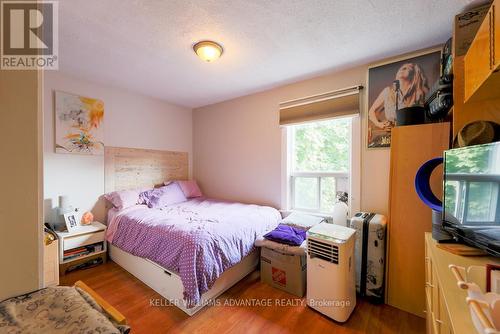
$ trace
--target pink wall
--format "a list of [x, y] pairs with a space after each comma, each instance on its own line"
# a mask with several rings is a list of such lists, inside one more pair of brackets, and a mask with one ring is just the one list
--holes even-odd
[[[367, 65], [304, 81], [208, 106], [195, 109], [193, 115], [194, 176], [208, 196], [270, 205], [280, 208], [282, 203], [281, 179], [283, 171], [281, 161], [283, 147], [281, 137], [281, 130], [278, 124], [278, 106], [280, 102], [334, 90], [360, 84], [366, 87]], [[362, 94], [361, 155], [361, 209], [388, 214], [389, 163], [389, 149], [367, 151], [365, 136], [366, 122], [365, 89]]]
[[45, 215], [46, 221], [53, 220], [51, 208], [58, 206], [58, 195], [69, 195], [73, 206], [88, 210], [92, 209], [97, 219], [103, 220], [105, 214], [103, 203], [96, 200], [104, 193], [104, 163], [103, 156], [74, 155], [54, 153], [54, 90], [59, 90], [80, 95], [103, 99], [105, 104], [104, 137], [106, 145], [112, 146], [181, 151], [188, 152], [190, 163], [192, 163], [192, 111], [186, 108], [173, 105], [161, 100], [152, 98], [107, 86], [97, 84], [65, 75], [57, 71], [46, 71], [44, 78], [44, 183]]
[[[74, 204], [85, 210], [94, 208], [97, 217], [102, 219], [104, 211], [101, 205], [95, 201], [104, 191], [103, 157], [54, 154], [53, 106], [53, 90], [60, 90], [103, 99], [106, 107], [105, 136], [106, 145], [184, 151], [189, 152], [194, 177], [198, 180], [205, 194], [211, 197], [270, 205], [278, 208], [282, 207], [284, 192], [282, 188], [283, 173], [282, 158], [285, 148], [282, 141], [282, 130], [278, 125], [278, 108], [280, 102], [304, 97], [360, 84], [366, 87], [368, 65], [346, 70], [280, 87], [270, 90], [191, 110], [173, 105], [166, 102], [133, 93], [72, 78], [55, 71], [46, 72], [44, 83], [44, 162], [45, 198], [56, 207], [59, 194], [69, 194], [74, 200]], [[358, 139], [361, 144], [360, 181], [361, 185], [359, 203], [362, 210], [388, 214], [388, 205], [390, 153], [389, 149], [366, 150], [366, 89], [361, 92], [361, 133]]]

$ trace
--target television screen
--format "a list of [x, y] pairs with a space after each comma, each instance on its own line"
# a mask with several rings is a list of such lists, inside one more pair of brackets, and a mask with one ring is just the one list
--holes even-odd
[[476, 246], [484, 248], [493, 253], [500, 252], [500, 142], [488, 144], [472, 146], [445, 151], [444, 172], [443, 226], [457, 237]]

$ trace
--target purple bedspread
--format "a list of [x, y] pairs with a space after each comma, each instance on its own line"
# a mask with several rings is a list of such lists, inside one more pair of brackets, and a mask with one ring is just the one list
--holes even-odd
[[141, 205], [126, 209], [114, 214], [108, 225], [107, 239], [114, 245], [131, 254], [148, 259], [171, 271], [178, 273], [184, 286], [184, 298], [188, 307], [194, 307], [200, 302], [202, 294], [210, 289], [216, 280], [223, 272], [239, 262], [253, 250], [256, 237], [260, 236], [276, 227], [282, 218], [275, 208], [202, 199], [193, 199], [182, 203], [158, 209], [151, 209]]

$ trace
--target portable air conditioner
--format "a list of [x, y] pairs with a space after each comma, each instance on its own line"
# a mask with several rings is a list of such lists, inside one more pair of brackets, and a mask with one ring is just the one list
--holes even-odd
[[328, 223], [322, 223], [313, 227], [308, 231], [307, 242], [307, 304], [312, 308], [339, 322], [344, 322], [348, 319], [356, 304], [355, 270], [354, 263], [355, 229]]

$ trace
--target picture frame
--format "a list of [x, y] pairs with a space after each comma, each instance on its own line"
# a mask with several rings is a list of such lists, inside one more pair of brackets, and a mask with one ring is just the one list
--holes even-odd
[[88, 97], [61, 91], [54, 91], [55, 121], [55, 153], [72, 154], [99, 155], [104, 155], [104, 118], [105, 114], [104, 103], [101, 99]]
[[[409, 106], [422, 105], [425, 98], [425, 92], [429, 90], [440, 77], [440, 69], [441, 47], [432, 48], [399, 56], [380, 62], [374, 63], [368, 67], [367, 76], [366, 104], [365, 102], [366, 117], [365, 121], [366, 127], [364, 131], [367, 149], [379, 149], [390, 148], [391, 138], [391, 131], [396, 123], [396, 104], [391, 97], [392, 95], [399, 96], [398, 105], [398, 109]], [[424, 89], [418, 89], [419, 93], [403, 102], [403, 97], [400, 83], [406, 79], [399, 76], [400, 69], [407, 64], [412, 64], [413, 71], [419, 73], [419, 78], [425, 78], [426, 84]], [[385, 107], [387, 103], [388, 110], [391, 106], [391, 111], [386, 118]], [[395, 81], [398, 81], [397, 87], [399, 94], [392, 91], [396, 89]], [[377, 120], [377, 126], [373, 120]], [[395, 103], [390, 103], [386, 101], [392, 101]], [[419, 80], [421, 85], [423, 80]], [[418, 65], [418, 72], [416, 69]]]
[[66, 226], [68, 232], [74, 231], [76, 228], [77, 230], [80, 225], [81, 227], [80, 220], [80, 215], [78, 211], [72, 211], [64, 214], [64, 219]]
[[499, 293], [500, 291], [500, 265], [490, 264], [486, 264], [486, 292], [492, 292]]

